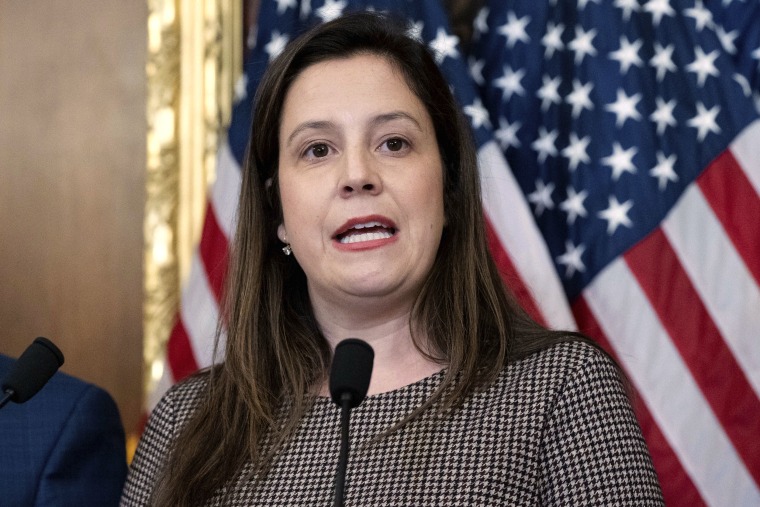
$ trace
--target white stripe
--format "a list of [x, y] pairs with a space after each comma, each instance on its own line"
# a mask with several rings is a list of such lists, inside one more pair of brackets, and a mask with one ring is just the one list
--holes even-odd
[[531, 292], [548, 326], [559, 329], [576, 329], [577, 327], [564, 294], [564, 292], [545, 242], [534, 220], [529, 207], [508, 165], [496, 143], [492, 141], [482, 146], [478, 152], [481, 187], [484, 209], [492, 224], [497, 237], [514, 264], [517, 271]]
[[229, 242], [234, 233], [237, 215], [238, 203], [242, 177], [240, 168], [232, 153], [227, 140], [220, 146], [217, 158], [217, 171], [216, 180], [211, 190], [210, 201], [216, 215], [217, 220], [220, 227]]
[[652, 416], [707, 503], [716, 506], [760, 506], [760, 492], [703, 396], [683, 361], [624, 261], [619, 258], [598, 275], [584, 292], [591, 309], [633, 383], [648, 406]]
[[187, 285], [183, 291], [180, 309], [180, 315], [189, 339], [194, 357], [199, 368], [203, 368], [212, 364], [213, 354], [213, 346], [216, 333], [218, 310], [215, 298], [206, 278], [205, 271], [197, 251], [192, 259], [191, 270]]
[[742, 167], [744, 171], [758, 195], [760, 195], [760, 120], [756, 120], [743, 130], [730, 146], [730, 149], [736, 159]]
[[760, 290], [700, 190], [697, 185], [691, 185], [663, 223], [663, 228], [691, 281], [725, 341], [756, 393], [760, 396], [760, 349], [757, 338], [760, 327]]
[[167, 359], [164, 365], [163, 373], [160, 379], [152, 391], [148, 394], [146, 410], [148, 414], [153, 410], [160, 400], [176, 380], [173, 377]]

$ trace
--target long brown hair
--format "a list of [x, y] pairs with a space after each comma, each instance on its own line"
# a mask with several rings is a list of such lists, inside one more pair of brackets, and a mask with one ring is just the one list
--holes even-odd
[[[224, 362], [207, 372], [208, 386], [201, 403], [175, 442], [154, 498], [156, 505], [188, 505], [205, 500], [239, 472], [249, 459], [259, 477], [267, 472], [267, 463], [290, 437], [313, 400], [310, 390], [326, 378], [332, 353], [314, 317], [306, 289], [306, 277], [294, 258], [284, 256], [275, 230], [282, 220], [277, 173], [279, 124], [284, 100], [292, 83], [304, 69], [316, 63], [368, 53], [386, 58], [403, 76], [432, 119], [444, 167], [444, 200], [446, 224], [434, 264], [414, 304], [410, 325], [417, 348], [432, 359], [448, 366], [443, 383], [430, 400], [398, 425], [402, 425], [439, 400], [444, 409], [458, 406], [468, 394], [493, 382], [509, 362], [568, 338], [568, 334], [546, 330], [530, 319], [507, 292], [487, 248], [475, 150], [469, 127], [427, 47], [406, 35], [404, 25], [385, 16], [359, 12], [319, 26], [292, 42], [267, 70], [256, 95], [251, 140], [243, 172], [237, 231], [234, 239], [223, 314], [227, 327]], [[428, 346], [423, 350], [416, 336], [426, 336]]]

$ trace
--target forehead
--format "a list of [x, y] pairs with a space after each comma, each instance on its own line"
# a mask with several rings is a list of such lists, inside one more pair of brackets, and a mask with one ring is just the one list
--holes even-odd
[[349, 57], [326, 60], [307, 67], [297, 76], [286, 93], [280, 120], [283, 128], [291, 119], [318, 114], [326, 114], [348, 109], [370, 111], [374, 109], [393, 106], [415, 109], [421, 114], [426, 114], [424, 106], [408, 84], [404, 74], [391, 59], [376, 54], [360, 53]]

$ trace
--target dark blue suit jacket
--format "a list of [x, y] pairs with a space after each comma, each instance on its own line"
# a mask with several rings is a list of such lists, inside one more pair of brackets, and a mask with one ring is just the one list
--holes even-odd
[[[59, 372], [33, 397], [24, 404], [9, 403], [0, 410], [0, 506], [117, 506], [127, 470], [124, 432], [116, 405], [110, 396], [100, 388]], [[0, 354], [0, 381], [6, 377], [14, 360]]]

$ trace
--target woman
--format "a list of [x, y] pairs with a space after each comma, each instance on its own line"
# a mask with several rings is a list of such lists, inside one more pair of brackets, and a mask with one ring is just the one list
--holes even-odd
[[122, 505], [329, 505], [339, 446], [339, 413], [327, 394], [326, 383], [333, 346], [346, 337], [359, 337], [373, 345], [376, 360], [367, 400], [352, 412], [352, 452], [346, 484], [346, 505], [661, 505], [662, 499], [650, 459], [613, 362], [582, 337], [543, 329], [521, 311], [506, 292], [486, 246], [475, 154], [469, 132], [447, 85], [424, 46], [405, 36], [404, 28], [379, 15], [354, 14], [317, 27], [292, 43], [271, 65], [258, 89], [253, 124], [256, 128], [245, 166], [225, 314], [228, 330], [224, 363], [175, 386], [155, 409], [136, 454], [122, 500]]

